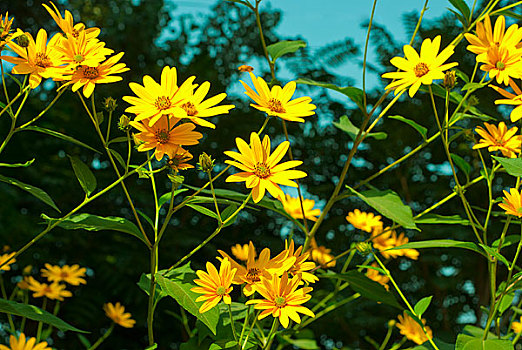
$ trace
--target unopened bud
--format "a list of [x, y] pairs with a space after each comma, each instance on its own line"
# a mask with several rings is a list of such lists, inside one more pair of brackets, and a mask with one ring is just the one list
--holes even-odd
[[397, 322], [394, 320], [390, 320], [388, 323], [388, 327], [390, 328], [394, 327]]
[[211, 172], [214, 166], [214, 160], [212, 160], [211, 156], [210, 156], [204, 152], [199, 156], [199, 164], [198, 162], [199, 169], [205, 172]]
[[363, 255], [368, 255], [372, 253], [372, 247], [371, 243], [363, 242], [359, 242], [355, 244], [355, 249], [356, 247], [357, 251]]
[[238, 67], [238, 70], [241, 72], [251, 72], [255, 69], [254, 68], [248, 65], [242, 65]]
[[25, 275], [30, 275], [33, 267], [32, 265], [27, 265], [29, 266], [24, 267], [22, 271], [22, 274]]
[[29, 45], [29, 41], [30, 43], [28, 36], [25, 34], [21, 34], [21, 35], [17, 37], [17, 42], [19, 46], [23, 48], [27, 48]]
[[115, 98], [109, 97], [104, 100], [104, 107], [107, 111], [112, 112], [116, 109], [117, 106]]
[[118, 124], [119, 129], [123, 131], [128, 131], [130, 128], [130, 118], [123, 114], [120, 118]]
[[456, 74], [454, 70], [446, 71], [443, 82], [443, 86], [448, 90], [452, 90], [455, 86], [457, 81]]

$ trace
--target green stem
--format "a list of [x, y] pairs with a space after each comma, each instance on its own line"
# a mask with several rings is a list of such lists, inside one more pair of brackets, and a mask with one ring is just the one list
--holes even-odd
[[16, 128], [15, 131], [16, 132], [22, 131], [23, 129], [32, 124], [42, 117], [45, 113], [49, 111], [49, 110], [57, 101], [66, 90], [64, 89], [58, 92], [58, 93], [54, 98], [39, 114], [29, 121], [22, 125]]
[[111, 129], [112, 117], [113, 111], [111, 110], [109, 111], [108, 122], [106, 135], [105, 142], [108, 143], [109, 141], [110, 133]]
[[232, 331], [232, 332], [234, 339], [237, 343], [237, 346], [239, 350], [239, 344], [238, 339], [235, 328], [234, 323], [234, 321], [231, 306], [230, 304], [227, 304], [228, 308], [229, 315], [230, 319], [230, 323]]
[[104, 340], [105, 340], [109, 337], [112, 332], [114, 328], [114, 323], [112, 323], [108, 330], [96, 341], [96, 343], [91, 346], [88, 350], [94, 350], [99, 347], [98, 346], [102, 344]]
[[[43, 323], [42, 321], [39, 321], [38, 324], [36, 338], [36, 343], [39, 343], [40, 341], [42, 331]], [[40, 308], [44, 311], [46, 311], [47, 301], [47, 297], [43, 296], [42, 308]]]
[[243, 350], [244, 349], [251, 334], [255, 325], [256, 325], [257, 321], [259, 316], [262, 311], [263, 310], [259, 310], [255, 316], [252, 324], [241, 346], [241, 350]]
[[[0, 287], [2, 295], [2, 296], [6, 301], [7, 299], [7, 295], [3, 278], [3, 274], [1, 272], [0, 274]], [[11, 330], [11, 332], [13, 335], [16, 331], [12, 317], [12, 315], [8, 313], [7, 315], [8, 317], [9, 326]], [[0, 64], [1, 66], [1, 62]]]
[[276, 317], [273, 322], [272, 325], [271, 329], [267, 337], [267, 341], [268, 341], [265, 347], [263, 347], [263, 350], [270, 350], [271, 347], [273, 343], [275, 336], [275, 334], [279, 326], [279, 319]]
[[213, 183], [211, 172], [209, 169], [207, 172], [207, 174], [209, 178], [209, 182], [211, 189], [213, 200], [215, 207], [216, 213], [218, 217], [218, 223], [221, 224], [222, 222], [222, 218], [219, 209], [216, 197], [214, 188]]
[[386, 347], [391, 337], [393, 330], [393, 326], [389, 326], [388, 329], [387, 333], [384, 340], [383, 341], [378, 350], [385, 350]]

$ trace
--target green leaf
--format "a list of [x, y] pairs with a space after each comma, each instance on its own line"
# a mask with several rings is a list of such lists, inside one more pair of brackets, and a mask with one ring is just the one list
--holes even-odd
[[79, 340], [86, 349], [90, 349], [91, 348], [91, 344], [89, 340], [84, 336], [82, 334], [76, 333], [77, 336]]
[[469, 220], [463, 218], [458, 215], [445, 216], [434, 214], [427, 213], [429, 214], [422, 215], [420, 218], [415, 218], [414, 220], [416, 224], [451, 224], [470, 225]]
[[50, 196], [43, 190], [37, 187], [30, 185], [24, 183], [18, 180], [0, 175], [0, 181], [13, 185], [31, 194], [43, 202], [59, 212], [60, 211]]
[[[148, 296], [150, 293], [150, 274], [141, 273], [140, 279], [137, 283], [137, 284]], [[159, 285], [156, 285], [155, 291], [154, 294], [154, 303], [156, 303], [163, 298], [167, 296], [167, 294], [163, 291]]]
[[302, 48], [306, 47], [306, 43], [300, 40], [296, 41], [286, 41], [286, 40], [267, 46], [267, 50], [269, 54], [272, 59], [272, 62], [274, 62], [280, 57], [289, 53], [293, 53]]
[[522, 175], [522, 158], [505, 158], [501, 157], [493, 156], [492, 157], [499, 162], [503, 166], [507, 173], [513, 176], [517, 177], [521, 177]]
[[[333, 122], [334, 126], [345, 132], [355, 141], [360, 129], [355, 126], [349, 119], [347, 116], [342, 116], [339, 121], [340, 122]], [[378, 132], [376, 133], [370, 133], [366, 136], [368, 137], [372, 137], [376, 139], [377, 140], [383, 140], [387, 138], [387, 134], [383, 132]]]
[[491, 339], [483, 340], [482, 337], [474, 337], [463, 334], [458, 334], [455, 350], [514, 350], [514, 346], [510, 340], [495, 339]]
[[23, 130], [27, 130], [34, 131], [50, 135], [78, 145], [98, 153], [101, 154], [101, 152], [82, 142], [77, 140], [76, 139], [72, 137], [56, 131], [40, 127], [34, 126], [28, 126], [23, 129]]
[[152, 345], [147, 347], [145, 350], [153, 350], [158, 348], [158, 347], [157, 343], [155, 343]]
[[[502, 248], [501, 249], [511, 245], [519, 242], [520, 240], [520, 236], [518, 235], [509, 235], [505, 236], [502, 244]], [[491, 245], [493, 248], [497, 249], [500, 242], [500, 239], [496, 239], [498, 240], [493, 241]]]
[[472, 242], [468, 242], [452, 240], [446, 240], [431, 240], [412, 242], [406, 243], [406, 244], [389, 249], [389, 250], [400, 249], [413, 249], [436, 248], [460, 248], [470, 250], [478, 253], [484, 256], [487, 256], [483, 250], [476, 244]]
[[375, 301], [384, 303], [397, 308], [402, 309], [402, 308], [391, 293], [386, 290], [382, 285], [370, 279], [365, 275], [360, 272], [355, 270], [351, 270], [344, 273], [330, 273], [321, 275], [320, 278], [335, 278], [349, 282], [349, 286], [355, 291], [367, 298]]
[[453, 13], [456, 17], [462, 24], [463, 28], [467, 28], [468, 24], [468, 20], [461, 15], [461, 14], [456, 11], [452, 9], [448, 8], [449, 11]]
[[217, 220], [218, 218], [217, 214], [211, 210], [205, 207], [198, 205], [190, 203], [189, 203], [185, 205], [205, 215], [213, 218]]
[[470, 18], [470, 14], [471, 14], [470, 10], [468, 6], [464, 0], [449, 0], [450, 3], [461, 13], [463, 17], [467, 20]]
[[468, 82], [470, 83], [466, 83], [461, 89], [461, 91], [471, 90], [469, 91], [472, 92], [473, 92], [486, 86], [488, 84], [486, 83], [480, 83]]
[[425, 141], [427, 139], [427, 135], [428, 129], [415, 122], [412, 120], [406, 118], [399, 115], [393, 115], [395, 116], [391, 116], [387, 117], [389, 118], [401, 121], [409, 125], [415, 129], [422, 137]]
[[228, 341], [224, 340], [222, 340], [218, 342], [214, 342], [209, 348], [209, 350], [213, 350], [230, 349], [237, 349], [237, 341], [232, 340]]
[[113, 139], [109, 140], [110, 141], [106, 144], [108, 145], [112, 143], [116, 143], [127, 142], [128, 140], [129, 139], [125, 136], [121, 137], [117, 137]]
[[501, 304], [500, 302], [498, 313], [499, 311], [499, 315], [501, 315], [512, 306], [513, 301], [515, 296], [515, 291], [514, 289], [510, 289], [512, 290], [506, 294], [502, 299]]
[[466, 176], [467, 177], [469, 177], [470, 174], [472, 169], [470, 164], [461, 157], [455, 154], [451, 153], [451, 158], [453, 161], [457, 166]]
[[118, 152], [114, 150], [109, 148], [110, 153], [115, 157], [118, 162], [122, 167], [124, 169], [126, 169], [127, 166], [126, 163], [122, 157]]
[[340, 87], [334, 84], [318, 82], [313, 80], [304, 78], [301, 78], [295, 81], [297, 84], [301, 84], [312, 85], [326, 88], [331, 90], [336, 91], [346, 96], [352, 100], [362, 110], [364, 110], [364, 106], [363, 101], [364, 92], [360, 89], [355, 87]]
[[[228, 219], [229, 219], [232, 214], [238, 209], [238, 206], [236, 204], [232, 204], [230, 205], [221, 212], [221, 217], [223, 222]], [[231, 225], [234, 224], [237, 219], [237, 214], [232, 218], [222, 227], [226, 227]]]
[[293, 339], [287, 336], [283, 336], [277, 335], [277, 336], [281, 343], [285, 344], [290, 344], [294, 346], [294, 347], [298, 349], [309, 350], [313, 350], [320, 349], [315, 339]]
[[422, 318], [423, 313], [426, 311], [430, 304], [433, 296], [428, 296], [430, 297], [425, 297], [418, 301], [414, 307], [415, 314], [420, 318]]
[[509, 10], [504, 10], [500, 11], [495, 11], [495, 14], [499, 16], [502, 15], [514, 18], [518, 20], [522, 20], [522, 15]]
[[71, 331], [83, 333], [89, 333], [73, 326], [64, 321], [50, 313], [39, 308], [35, 306], [25, 304], [3, 299], [0, 299], [0, 312], [17, 316], [25, 317], [32, 320], [42, 322], [51, 325], [56, 328], [62, 331]]
[[508, 266], [509, 268], [510, 264], [504, 256], [497, 252], [497, 249], [487, 246], [483, 244], [479, 244], [485, 251], [496, 258], [503, 263], [507, 268]]
[[[160, 209], [164, 204], [170, 202], [171, 196], [171, 192], [169, 191], [161, 196], [158, 200], [158, 203]], [[174, 191], [174, 197], [188, 190], [187, 188], [182, 188], [184, 189], [179, 189]]]
[[[482, 338], [484, 333], [484, 329], [476, 326], [470, 325], [466, 325], [463, 329], [463, 331], [462, 332], [468, 335], [475, 337], [479, 338], [478, 337]], [[488, 336], [493, 337], [497, 336], [494, 333], [490, 332], [488, 332]]]
[[73, 156], [69, 156], [70, 161], [75, 174], [81, 186], [85, 193], [89, 196], [93, 193], [96, 188], [97, 183], [94, 175], [88, 166], [84, 163], [77, 157]]
[[354, 193], [367, 204], [386, 217], [407, 229], [418, 229], [414, 222], [411, 208], [403, 203], [399, 196], [394, 191], [388, 190], [384, 191], [374, 190], [368, 190], [360, 193], [356, 191], [348, 186], [345, 186]]
[[[84, 213], [81, 214], [73, 215], [61, 222], [58, 226], [65, 229], [70, 230], [83, 229], [89, 231], [114, 230], [132, 235], [139, 239], [143, 242], [148, 245], [143, 235], [136, 225], [130, 221], [124, 218], [111, 216], [105, 217]], [[51, 224], [59, 220], [58, 219], [49, 217], [42, 213], [41, 217], [49, 223]]]
[[35, 158], [34, 158], [30, 160], [29, 160], [24, 163], [16, 163], [12, 164], [6, 163], [0, 163], [0, 167], [7, 167], [11, 168], [20, 167], [27, 167], [31, 165], [35, 160]]
[[198, 312], [201, 303], [195, 303], [196, 298], [201, 295], [193, 292], [190, 289], [196, 286], [192, 281], [198, 277], [195, 273], [188, 273], [183, 275], [183, 277], [175, 276], [171, 279], [168, 279], [159, 274], [156, 274], [156, 278], [163, 291], [176, 300], [181, 307], [196, 317], [202, 322], [211, 330], [213, 334], [216, 334], [216, 330], [219, 319], [219, 312], [218, 308], [214, 308], [202, 314]]

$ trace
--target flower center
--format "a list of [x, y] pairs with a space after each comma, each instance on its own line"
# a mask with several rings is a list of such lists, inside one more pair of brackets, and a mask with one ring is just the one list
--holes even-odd
[[99, 76], [99, 72], [97, 67], [92, 67], [84, 66], [82, 71], [84, 79], [85, 78], [90, 79], [94, 79], [98, 77]]
[[276, 297], [274, 300], [276, 306], [280, 308], [285, 306], [286, 304], [286, 299], [284, 297], [280, 296], [281, 297]]
[[429, 72], [429, 68], [426, 63], [420, 62], [413, 68], [416, 77], [419, 78], [425, 75]]
[[40, 67], [45, 68], [51, 66], [51, 62], [46, 54], [41, 52], [37, 52], [36, 55], [35, 64]]
[[198, 112], [193, 103], [189, 102], [188, 102], [184, 104], [180, 107], [183, 108], [185, 110], [188, 116], [195, 116]]
[[76, 29], [73, 29], [71, 33], [71, 34], [74, 38], [78, 38], [80, 33], [80, 31]]
[[496, 64], [496, 68], [499, 70], [501, 70], [501, 71], [505, 69], [506, 66], [505, 63], [504, 63], [500, 61], [499, 60]]
[[226, 294], [226, 290], [225, 287], [221, 286], [220, 286], [216, 289], [216, 293], [218, 296], [222, 296]]
[[270, 169], [265, 163], [261, 162], [258, 162], [254, 167], [254, 174], [258, 177], [262, 179], [264, 179], [270, 176]]
[[73, 58], [73, 59], [75, 63], [80, 63], [84, 61], [84, 56], [79, 54], [77, 56], [76, 54]]
[[60, 275], [60, 277], [64, 279], [69, 277], [69, 274], [66, 272], [62, 271]]
[[274, 112], [279, 113], [285, 113], [286, 111], [283, 107], [281, 102], [278, 100], [273, 98], [268, 101], [269, 109]]
[[169, 134], [166, 129], [162, 129], [160, 130], [156, 130], [155, 132], [155, 136], [158, 143], [163, 144], [167, 143], [169, 140]]
[[169, 98], [165, 96], [161, 96], [157, 98], [154, 104], [159, 110], [165, 110], [171, 107], [171, 102]]
[[260, 277], [259, 276], [261, 272], [261, 270], [257, 268], [251, 268], [247, 270], [246, 278], [249, 282], [250, 283], [258, 282], [260, 281]]

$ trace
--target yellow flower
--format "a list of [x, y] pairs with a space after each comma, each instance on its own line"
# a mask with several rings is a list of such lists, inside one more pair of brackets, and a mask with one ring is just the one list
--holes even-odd
[[[295, 198], [287, 194], [284, 197], [280, 198], [283, 205], [285, 211], [292, 217], [296, 219], [303, 219], [303, 212], [301, 209], [301, 202], [299, 198]], [[317, 221], [318, 217], [321, 213], [321, 209], [314, 209], [315, 201], [310, 199], [303, 199], [302, 203], [306, 218], [313, 221]]]
[[105, 83], [111, 83], [121, 81], [122, 77], [113, 75], [115, 74], [119, 74], [129, 70], [124, 63], [117, 63], [125, 53], [121, 52], [95, 66], [79, 65], [75, 70], [65, 69], [61, 71], [63, 75], [59, 80], [67, 80], [67, 84], [63, 84], [61, 88], [72, 84], [72, 91], [75, 92], [82, 88], [83, 95], [87, 98], [91, 96], [95, 88], [96, 84]]
[[493, 30], [489, 15], [485, 15], [484, 22], [477, 23], [476, 30], [476, 35], [469, 33], [464, 34], [470, 45], [466, 46], [468, 50], [478, 55], [476, 59], [478, 61], [487, 57], [488, 51], [492, 48], [506, 47], [508, 48], [517, 46], [522, 38], [522, 28], [520, 28], [515, 24], [511, 25], [506, 32], [505, 29], [505, 20], [504, 16], [498, 16]]
[[71, 266], [65, 265], [62, 267], [55, 265], [54, 266], [47, 263], [45, 265], [45, 269], [41, 269], [42, 277], [46, 277], [49, 282], [59, 282], [63, 281], [72, 285], [77, 286], [81, 284], [86, 284], [86, 281], [83, 277], [85, 276], [86, 268], [80, 268], [80, 266], [76, 264]]
[[499, 206], [506, 211], [506, 214], [513, 215], [518, 217], [522, 217], [522, 204], [521, 193], [516, 190], [515, 188], [511, 188], [508, 193], [506, 190], [503, 191], [505, 196], [503, 199], [503, 203], [499, 203]]
[[251, 104], [251, 106], [266, 113], [270, 116], [276, 116], [282, 119], [290, 121], [304, 122], [303, 117], [314, 115], [316, 106], [311, 104], [312, 100], [310, 97], [306, 96], [291, 100], [296, 88], [296, 84], [293, 80], [283, 87], [276, 85], [270, 90], [265, 80], [261, 77], [257, 77], [250, 72], [250, 76], [254, 86], [255, 91], [244, 82], [239, 80], [246, 90], [245, 93], [257, 104]]
[[[389, 287], [387, 283], [388, 283], [390, 279], [388, 276], [380, 274], [379, 271], [378, 271], [374, 269], [368, 268], [366, 274], [367, 277], [372, 280], [384, 286], [386, 290], [389, 290]], [[377, 263], [374, 262], [370, 265], [373, 267], [378, 267]]]
[[444, 79], [444, 71], [458, 65], [458, 63], [450, 63], [444, 64], [454, 52], [454, 46], [449, 46], [439, 53], [441, 41], [440, 35], [432, 39], [425, 39], [421, 45], [420, 56], [412, 46], [406, 44], [403, 48], [405, 57], [395, 57], [391, 59], [390, 63], [402, 71], [396, 72], [389, 72], [382, 75], [383, 78], [395, 79], [385, 89], [395, 89], [395, 94], [409, 87], [409, 96], [413, 97], [422, 84], [427, 85], [431, 85], [434, 79]]
[[53, 350], [49, 347], [47, 342], [40, 342], [36, 345], [36, 338], [28, 337], [27, 339], [24, 333], [21, 333], [18, 339], [14, 336], [10, 334], [10, 346], [8, 347], [4, 345], [0, 345], [0, 350]]
[[490, 79], [496, 78], [497, 83], [508, 85], [511, 78], [519, 78], [522, 74], [522, 62], [521, 57], [522, 51], [518, 49], [511, 49], [503, 47], [494, 47], [487, 51], [487, 56], [480, 59], [477, 61], [485, 64], [480, 66], [480, 69], [488, 73]]
[[308, 176], [305, 172], [297, 170], [288, 170], [302, 164], [302, 161], [288, 161], [277, 165], [286, 153], [289, 147], [289, 142], [285, 141], [280, 144], [271, 155], [270, 139], [266, 134], [262, 143], [257, 133], [252, 132], [250, 138], [250, 147], [245, 141], [240, 138], [236, 138], [236, 143], [240, 153], [229, 151], [225, 151], [224, 153], [235, 160], [227, 160], [224, 162], [234, 166], [244, 171], [227, 177], [226, 182], [246, 182], [246, 187], [252, 190], [252, 196], [255, 203], [259, 202], [263, 197], [266, 190], [274, 197], [279, 199], [285, 196], [279, 185], [283, 185], [297, 188], [297, 184], [292, 180]]
[[374, 248], [380, 251], [381, 255], [386, 259], [391, 258], [395, 258], [399, 256], [402, 256], [417, 260], [419, 255], [418, 251], [414, 249], [400, 249], [388, 250], [405, 244], [409, 241], [407, 237], [402, 232], [398, 237], [395, 230], [391, 230], [388, 226], [384, 229], [381, 228], [375, 229], [372, 233], [372, 243]]
[[491, 85], [489, 86], [508, 99], [500, 99], [495, 101], [495, 104], [513, 105], [516, 106], [510, 113], [510, 118], [512, 122], [516, 122], [522, 118], [522, 91], [514, 81], [510, 80], [509, 84], [512, 88], [516, 94], [513, 94], [499, 87]]
[[313, 289], [310, 287], [305, 287], [298, 289], [301, 280], [299, 276], [295, 276], [290, 280], [286, 271], [280, 278], [276, 275], [273, 275], [269, 278], [262, 278], [262, 284], [257, 287], [257, 291], [266, 299], [255, 299], [247, 301], [246, 305], [255, 304], [254, 309], [263, 310], [259, 315], [258, 319], [262, 319], [270, 315], [277, 317], [284, 328], [288, 328], [290, 319], [298, 323], [302, 322], [298, 312], [311, 317], [315, 317], [314, 313], [303, 305], [306, 302], [311, 299], [311, 295], [307, 294]]
[[522, 316], [520, 319], [521, 322], [513, 322], [511, 326], [511, 327], [516, 334], [517, 334], [522, 332]]
[[200, 278], [193, 281], [199, 286], [191, 288], [194, 293], [204, 294], [196, 299], [196, 302], [204, 301], [199, 310], [201, 314], [213, 308], [223, 299], [223, 303], [230, 305], [231, 303], [231, 299], [230, 294], [233, 289], [232, 282], [235, 276], [237, 269], [235, 268], [231, 268], [231, 262], [226, 258], [221, 260], [219, 272], [213, 264], [209, 262], [206, 263], [207, 272], [200, 270], [196, 271], [196, 275]]
[[10, 71], [14, 74], [29, 74], [29, 84], [32, 89], [36, 88], [41, 82], [43, 78], [56, 78], [60, 76], [57, 72], [57, 68], [63, 64], [62, 54], [55, 48], [59, 39], [59, 35], [53, 35], [51, 39], [47, 43], [47, 33], [44, 29], [40, 29], [36, 38], [36, 43], [30, 33], [25, 33], [29, 41], [29, 45], [26, 49], [21, 47], [13, 41], [8, 42], [8, 46], [20, 57], [2, 56], [0, 58], [16, 65]]
[[204, 82], [194, 91], [188, 90], [185, 102], [182, 103], [180, 107], [185, 110], [187, 117], [193, 122], [198, 125], [215, 129], [215, 125], [204, 119], [210, 117], [223, 114], [228, 114], [229, 110], [235, 107], [234, 105], [227, 105], [215, 106], [224, 100], [227, 95], [224, 93], [219, 94], [204, 101], [203, 100], [207, 94], [210, 88], [210, 82]]
[[25, 276], [17, 283], [17, 287], [23, 290], [28, 290], [30, 285], [29, 284], [30, 281], [29, 276]]
[[357, 228], [370, 233], [373, 230], [377, 228], [382, 228], [383, 224], [381, 220], [382, 217], [380, 215], [376, 216], [372, 213], [361, 212], [359, 209], [355, 209], [353, 212], [349, 212], [347, 216], [346, 215], [346, 220], [356, 228]]
[[147, 120], [150, 127], [165, 114], [172, 114], [178, 118], [183, 118], [187, 117], [185, 110], [181, 108], [181, 104], [186, 100], [193, 88], [194, 76], [189, 77], [179, 88], [177, 84], [177, 75], [176, 68], [167, 66], [163, 68], [161, 76], [161, 85], [156, 82], [153, 78], [147, 75], [143, 76], [143, 85], [136, 83], [130, 83], [129, 86], [137, 96], [126, 96], [122, 99], [132, 105], [124, 111], [136, 114], [135, 121]]
[[261, 277], [270, 278], [271, 274], [281, 275], [283, 272], [288, 270], [295, 263], [295, 257], [287, 257], [285, 250], [280, 254], [272, 259], [270, 259], [270, 249], [264, 248], [261, 252], [257, 261], [255, 258], [256, 254], [254, 246], [251, 241], [249, 243], [248, 257], [246, 263], [246, 267], [241, 265], [236, 262], [226, 253], [220, 250], [217, 250], [221, 256], [230, 260], [232, 268], [237, 269], [233, 281], [234, 284], [241, 284], [246, 283], [243, 289], [244, 294], [248, 296], [252, 295], [256, 290], [255, 288], [260, 285]]
[[52, 284], [41, 283], [36, 280], [31, 276], [24, 278], [28, 285], [28, 289], [34, 292], [32, 297], [46, 297], [50, 299], [62, 301], [64, 300], [64, 297], [72, 297], [72, 292], [65, 290], [66, 286], [56, 282], [50, 283]]
[[[241, 244], [235, 244], [237, 245], [231, 247], [231, 251], [234, 256], [239, 260], [243, 261], [247, 261], [249, 252], [249, 244], [239, 245]], [[253, 256], [255, 259], [256, 255], [255, 248], [253, 252]]]
[[181, 120], [171, 116], [163, 115], [154, 125], [150, 126], [146, 123], [134, 121], [129, 122], [132, 126], [141, 132], [133, 136], [138, 143], [138, 151], [142, 152], [155, 149], [155, 156], [158, 161], [162, 159], [165, 154], [170, 158], [174, 158], [179, 149], [179, 145], [194, 145], [200, 143], [197, 141], [203, 137], [201, 133], [193, 131], [195, 129], [195, 125], [191, 123], [185, 123], [175, 126]]
[[128, 328], [132, 328], [135, 324], [135, 320], [131, 319], [131, 314], [125, 311], [125, 307], [118, 302], [115, 304], [109, 303], [103, 304], [103, 309], [105, 312], [107, 317], [111, 319], [115, 323], [123, 327]]
[[[424, 326], [424, 327], [429, 337], [425, 334], [420, 325], [411, 317], [404, 311], [403, 315], [398, 315], [399, 322], [396, 323], [397, 328], [399, 328], [401, 334], [405, 336], [410, 340], [414, 342], [419, 345], [423, 344], [431, 338], [432, 338], [432, 331], [428, 326]], [[426, 319], [421, 320], [424, 325], [426, 324]]]
[[479, 143], [474, 145], [472, 149], [477, 149], [487, 147], [489, 152], [501, 151], [504, 156], [512, 158], [516, 158], [521, 151], [522, 139], [522, 135], [516, 135], [518, 128], [514, 127], [508, 130], [504, 122], [500, 122], [497, 126], [488, 123], [484, 123], [487, 130], [479, 126], [475, 130], [482, 138]]
[[193, 159], [193, 158], [192, 154], [181, 147], [178, 147], [171, 158], [168, 159], [167, 163], [169, 167], [173, 170], [177, 171], [182, 170], [186, 170], [191, 168], [195, 167], [187, 162]]
[[239, 70], [237, 71], [244, 72], [251, 72], [255, 69], [254, 68], [248, 65], [242, 65], [237, 68]]
[[326, 268], [331, 267], [335, 267], [336, 263], [336, 260], [334, 260], [334, 255], [330, 254], [331, 250], [323, 246], [318, 246], [318, 245], [314, 237], [311, 242], [311, 254], [312, 260], [321, 265], [321, 267]]
[[63, 56], [63, 63], [67, 64], [69, 70], [75, 70], [80, 65], [95, 67], [105, 60], [107, 56], [113, 53], [114, 51], [105, 47], [105, 43], [100, 41], [97, 39], [92, 39], [88, 40], [84, 31], [82, 31], [77, 38], [71, 36], [61, 40], [56, 48]]
[[100, 28], [90, 28], [86, 29], [84, 23], [79, 23], [74, 26], [73, 16], [67, 9], [63, 18], [62, 19], [61, 14], [53, 2], [49, 2], [53, 6], [53, 10], [47, 4], [42, 4], [49, 13], [53, 19], [67, 37], [78, 37], [80, 33], [85, 32], [87, 39], [94, 38], [98, 36], [100, 32]]
[[10, 32], [13, 19], [9, 20], [8, 12], [6, 12], [5, 16], [4, 16], [0, 14], [0, 51], [2, 51], [6, 44], [11, 40], [12, 36]]
[[292, 239], [286, 251], [286, 257], [295, 257], [295, 261], [288, 271], [292, 276], [300, 276], [302, 280], [307, 283], [314, 283], [320, 279], [310, 272], [309, 271], [314, 269], [316, 266], [314, 262], [307, 261], [310, 256], [310, 251], [303, 253], [303, 246], [298, 247], [300, 248], [295, 249], [294, 241]]
[[4, 264], [7, 260], [8, 262], [0, 268], [0, 271], [8, 271], [12, 268], [11, 267], [10, 265], [17, 261], [15, 260], [17, 259], [11, 259], [16, 253], [17, 252], [13, 252], [9, 253], [5, 253], [7, 254], [0, 255], [0, 265]]

